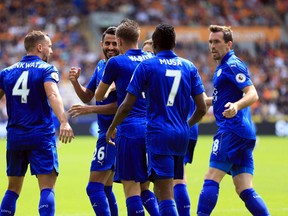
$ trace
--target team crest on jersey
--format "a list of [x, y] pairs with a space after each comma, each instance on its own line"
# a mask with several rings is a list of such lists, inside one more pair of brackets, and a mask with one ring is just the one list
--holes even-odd
[[58, 82], [59, 80], [59, 78], [58, 73], [54, 72], [51, 74], [51, 76], [54, 80]]
[[219, 69], [217, 72], [217, 77], [219, 77], [221, 75], [222, 71], [222, 69]]
[[238, 83], [242, 83], [245, 82], [246, 78], [245, 74], [241, 73], [238, 73], [236, 76], [236, 80]]

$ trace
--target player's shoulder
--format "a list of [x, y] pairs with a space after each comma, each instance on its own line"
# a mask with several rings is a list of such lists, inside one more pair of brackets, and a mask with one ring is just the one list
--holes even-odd
[[2, 69], [0, 72], [3, 73], [8, 72], [14, 69], [15, 68], [22, 66], [20, 64], [20, 62], [16, 62], [18, 63], [15, 63], [7, 67]]
[[115, 63], [123, 61], [125, 58], [126, 60], [126, 56], [122, 54], [116, 56], [114, 56], [108, 59], [108, 62], [107, 60], [106, 65], [110, 65], [109, 66], [112, 64], [116, 64]]
[[227, 66], [232, 72], [238, 74], [236, 73], [243, 72], [247, 72], [247, 67], [245, 63], [238, 57], [235, 55], [233, 55], [225, 62]]
[[195, 67], [195, 66], [192, 61], [189, 60], [185, 58], [177, 56], [179, 57], [177, 57], [181, 62], [182, 60], [182, 63], [187, 65]]
[[186, 68], [192, 71], [197, 71], [197, 69], [193, 62], [185, 58], [181, 57], [177, 57], [178, 61], [181, 62], [181, 66]]
[[102, 66], [106, 64], [106, 59], [102, 59], [98, 61], [97, 66]]

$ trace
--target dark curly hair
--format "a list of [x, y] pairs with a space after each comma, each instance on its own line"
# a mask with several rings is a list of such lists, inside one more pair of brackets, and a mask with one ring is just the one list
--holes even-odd
[[169, 24], [158, 24], [156, 28], [153, 34], [152, 33], [153, 46], [158, 50], [171, 50], [175, 48], [176, 42], [176, 34], [173, 26]]

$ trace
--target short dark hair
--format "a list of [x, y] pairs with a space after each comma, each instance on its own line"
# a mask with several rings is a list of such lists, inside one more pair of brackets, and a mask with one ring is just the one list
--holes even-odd
[[103, 32], [102, 37], [102, 42], [107, 34], [114, 35], [116, 34], [116, 27], [115, 26], [111, 26], [109, 27]]
[[223, 38], [225, 42], [226, 43], [230, 41], [233, 42], [233, 33], [230, 26], [224, 26], [214, 25], [210, 25], [209, 28], [210, 32], [216, 33], [217, 32], [223, 32]]
[[116, 37], [120, 37], [121, 39], [127, 43], [134, 43], [138, 41], [140, 33], [140, 29], [139, 25], [136, 21], [126, 18], [124, 19], [123, 19], [116, 29]]
[[158, 24], [156, 28], [152, 35], [153, 45], [153, 46], [159, 50], [171, 50], [175, 48], [176, 42], [176, 34], [173, 26], [169, 24]]
[[46, 35], [48, 38], [48, 34], [44, 32], [40, 31], [32, 30], [34, 31], [29, 32], [25, 37], [24, 42], [24, 46], [26, 51], [29, 52], [33, 51], [33, 50], [39, 41], [40, 42], [46, 40]]

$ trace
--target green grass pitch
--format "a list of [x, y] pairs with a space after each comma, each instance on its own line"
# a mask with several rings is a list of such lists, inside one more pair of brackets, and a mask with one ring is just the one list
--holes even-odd
[[[95, 146], [96, 138], [80, 136], [75, 138], [71, 144], [61, 144], [58, 149], [60, 168], [60, 173], [56, 185], [56, 216], [87, 216], [94, 215], [93, 211], [86, 194], [86, 185], [88, 180], [90, 163]], [[288, 216], [288, 210], [288, 138], [283, 138], [272, 136], [260, 136], [254, 153], [255, 161], [254, 189], [262, 196], [269, 208], [272, 216]], [[212, 135], [200, 136], [196, 147], [193, 164], [186, 167], [188, 182], [188, 188], [191, 200], [191, 215], [196, 215], [195, 211], [197, 206], [198, 196], [202, 187], [204, 175], [208, 167], [208, 159], [211, 147], [212, 139]], [[246, 209], [244, 204], [236, 194], [232, 181], [230, 176], [226, 176], [223, 180], [220, 186], [220, 192], [218, 202], [213, 212], [212, 216], [227, 216], [225, 215], [242, 216], [251, 215]], [[30, 169], [26, 175], [21, 195], [17, 202], [16, 215], [25, 216], [38, 215], [38, 209], [39, 191], [36, 177], [30, 175]], [[1, 200], [7, 186], [5, 154], [5, 139], [0, 139], [0, 196]], [[127, 215], [126, 211], [124, 194], [122, 190], [122, 185], [118, 184], [114, 184], [114, 191], [117, 197], [119, 208], [119, 215]]]

